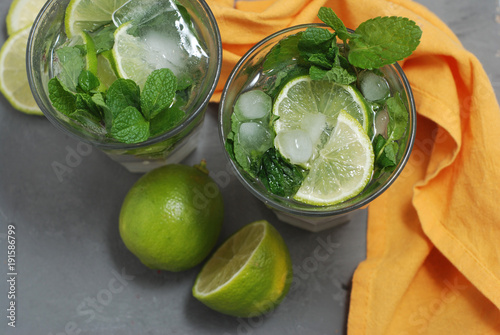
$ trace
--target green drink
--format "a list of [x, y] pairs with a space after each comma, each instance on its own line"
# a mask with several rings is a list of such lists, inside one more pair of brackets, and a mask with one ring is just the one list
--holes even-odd
[[101, 0], [98, 7], [94, 0], [52, 0], [44, 8], [35, 23], [28, 45], [28, 68], [30, 82], [35, 98], [45, 115], [59, 128], [82, 140], [95, 145], [132, 171], [145, 172], [157, 166], [181, 161], [196, 147], [204, 112], [218, 79], [221, 63], [221, 43], [216, 23], [205, 1], [141, 0]]
[[[245, 55], [233, 72], [225, 88], [220, 108], [221, 133], [227, 153], [240, 179], [249, 190], [274, 209], [281, 219], [313, 231], [335, 225], [346, 214], [367, 204], [386, 189], [399, 174], [408, 158], [415, 133], [415, 112], [410, 88], [399, 66], [392, 61], [375, 67], [352, 65], [351, 55], [358, 56], [355, 43], [360, 43], [362, 26], [355, 32], [347, 30], [343, 25], [332, 28], [325, 25], [312, 24], [289, 28], [275, 34], [262, 41]], [[404, 22], [415, 28], [416, 41], [410, 41], [409, 49], [415, 49], [420, 31], [412, 22]], [[322, 9], [323, 18], [328, 10]]]

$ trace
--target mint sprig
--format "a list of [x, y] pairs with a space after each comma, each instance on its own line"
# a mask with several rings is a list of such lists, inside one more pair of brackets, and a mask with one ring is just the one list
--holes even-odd
[[171, 70], [165, 68], [153, 71], [148, 77], [142, 92], [137, 84], [133, 80], [120, 78], [114, 81], [106, 92], [99, 91], [101, 81], [92, 73], [84, 69], [77, 73], [82, 63], [75, 61], [78, 52], [79, 57], [84, 57], [77, 46], [62, 52], [72, 56], [63, 58], [61, 77], [53, 77], [48, 83], [49, 97], [54, 107], [60, 112], [72, 119], [85, 128], [96, 134], [105, 135], [121, 142], [130, 144], [144, 141], [151, 137], [157, 136], [171, 129], [185, 117], [185, 113], [181, 108], [186, 104], [191, 84], [188, 79], [181, 82], [182, 90], [177, 91], [177, 79]]
[[397, 62], [411, 55], [420, 42], [422, 31], [415, 22], [407, 18], [394, 16], [377, 17], [366, 21], [360, 24], [353, 34], [348, 33], [345, 26], [332, 9], [323, 7], [319, 11], [318, 16], [323, 22], [332, 28], [340, 39], [344, 42], [345, 48], [344, 52], [352, 65], [358, 68], [365, 69], [374, 69]]

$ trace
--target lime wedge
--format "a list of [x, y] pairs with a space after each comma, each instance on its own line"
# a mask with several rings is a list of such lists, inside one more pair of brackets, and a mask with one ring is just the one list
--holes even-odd
[[262, 220], [254, 222], [243, 227], [232, 236], [215, 252], [202, 269], [197, 278], [192, 290], [194, 297], [211, 308], [225, 314], [242, 317], [248, 317], [260, 315], [276, 307], [288, 292], [292, 279], [292, 266], [288, 249], [278, 231], [266, 221]]
[[9, 37], [2, 47], [0, 53], [0, 90], [11, 104], [18, 110], [28, 114], [32, 114], [43, 115], [33, 97], [28, 82], [26, 68], [26, 50], [27, 42], [31, 28], [29, 26], [15, 33]]
[[97, 75], [100, 81], [103, 88], [107, 88], [117, 79], [116, 66], [111, 50], [107, 50], [97, 55]]
[[332, 205], [342, 202], [359, 194], [370, 181], [374, 164], [374, 155], [371, 141], [358, 121], [345, 111], [338, 113], [337, 122], [333, 132], [325, 146], [319, 151], [319, 155], [313, 162], [309, 173], [294, 197], [298, 201], [314, 205]]
[[83, 31], [81, 34], [86, 48], [86, 53], [85, 57], [86, 61], [86, 69], [91, 72], [95, 75], [97, 75], [97, 69], [98, 65], [97, 58], [95, 43], [91, 37], [87, 32]]
[[[367, 104], [361, 94], [354, 88], [348, 85], [342, 85], [325, 81], [314, 81], [308, 76], [300, 76], [287, 83], [278, 95], [273, 106], [273, 114], [278, 117], [274, 124], [274, 128], [277, 135], [275, 146], [282, 154], [292, 162], [310, 169], [312, 161], [317, 157], [319, 151], [327, 140], [336, 122], [337, 116], [342, 109], [349, 114], [361, 124], [364, 132], [368, 132], [370, 120]], [[299, 147], [295, 152], [305, 152], [300, 147], [305, 147], [312, 152], [307, 160], [296, 160], [289, 146], [282, 140], [288, 132], [294, 132], [294, 136], [301, 133], [300, 137], [305, 139], [304, 134], [308, 135], [311, 143], [299, 143]]]
[[65, 18], [65, 27], [67, 36], [70, 38], [79, 34], [83, 31], [93, 31], [107, 24], [112, 22], [112, 16], [113, 12], [129, 0], [72, 0], [67, 6]]
[[11, 35], [32, 24], [41, 9], [46, 2], [46, 0], [14, 0], [10, 6], [7, 16], [6, 20], [7, 26], [7, 31], [9, 35]]

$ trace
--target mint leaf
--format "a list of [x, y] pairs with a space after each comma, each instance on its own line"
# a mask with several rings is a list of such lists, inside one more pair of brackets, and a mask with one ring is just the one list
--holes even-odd
[[147, 140], [149, 136], [149, 122], [146, 121], [138, 109], [132, 106], [128, 106], [118, 113], [114, 115], [113, 122], [111, 129], [111, 136], [120, 141], [128, 144], [141, 142]]
[[309, 71], [307, 67], [299, 66], [295, 66], [291, 65], [291, 66], [283, 68], [277, 73], [274, 81], [270, 80], [269, 82], [264, 83], [263, 90], [265, 93], [271, 96], [276, 96], [286, 84], [287, 82], [296, 77], [304, 75], [307, 75]]
[[103, 117], [104, 122], [107, 131], [110, 131], [112, 123], [113, 116], [111, 110], [107, 105], [105, 102], [104, 97], [102, 93], [99, 92], [93, 95], [92, 96], [92, 101], [101, 109], [101, 113]]
[[298, 45], [300, 51], [308, 55], [311, 54], [323, 53], [327, 51], [331, 45], [332, 39], [333, 41], [336, 36], [326, 29], [320, 28], [311, 27], [306, 29], [301, 35]]
[[318, 12], [318, 18], [333, 29], [337, 34], [339, 38], [345, 42], [347, 39], [351, 38], [351, 34], [347, 30], [347, 29], [342, 21], [335, 13], [331, 8], [321, 7]]
[[297, 166], [290, 163], [285, 160], [274, 147], [265, 152], [262, 157], [262, 161], [258, 176], [268, 191], [279, 196], [290, 196], [296, 193], [304, 178], [301, 170]]
[[326, 80], [340, 84], [344, 85], [348, 85], [352, 83], [357, 80], [357, 77], [349, 72], [343, 68], [339, 66], [335, 66], [329, 70], [325, 70], [315, 66], [312, 66], [309, 73], [312, 80]]
[[391, 167], [396, 165], [397, 161], [396, 157], [398, 150], [398, 144], [394, 141], [390, 142], [385, 146], [383, 151], [380, 155], [377, 162], [381, 167]]
[[389, 139], [394, 140], [398, 140], [403, 136], [406, 131], [408, 123], [408, 113], [404, 104], [402, 100], [399, 92], [397, 92], [395, 96], [388, 98], [386, 102], [388, 114], [389, 114], [389, 121], [387, 131]]
[[181, 15], [181, 16], [187, 24], [191, 27], [192, 27], [192, 22], [191, 17], [189, 13], [186, 8], [177, 1], [175, 1], [175, 5], [177, 6], [178, 11]]
[[76, 109], [79, 110], [86, 110], [100, 120], [102, 118], [101, 111], [101, 110], [92, 99], [92, 96], [86, 93], [80, 93], [76, 95]]
[[263, 66], [263, 71], [267, 71], [271, 73], [277, 73], [281, 72], [284, 68], [290, 65], [295, 63], [294, 59], [297, 59], [299, 56], [298, 44], [301, 37], [302, 33], [299, 33], [294, 35], [289, 36], [280, 41], [278, 44], [273, 47], [266, 57]]
[[185, 74], [177, 78], [177, 91], [182, 91], [187, 89], [193, 85], [193, 81], [190, 75]]
[[136, 108], [138, 111], [140, 108], [140, 88], [133, 80], [120, 78], [115, 80], [108, 90], [106, 96], [106, 104], [111, 111], [113, 116], [116, 117], [124, 109], [130, 106]]
[[54, 77], [49, 80], [48, 84], [49, 98], [51, 102], [55, 109], [64, 114], [68, 116], [76, 110], [76, 95], [70, 92], [64, 87], [59, 78]]
[[375, 155], [376, 156], [375, 161], [378, 166], [382, 168], [395, 166], [397, 164], [399, 147], [397, 141], [403, 137], [407, 130], [408, 118], [408, 114], [399, 92], [395, 96], [388, 98], [386, 102], [387, 111], [389, 116], [389, 122], [387, 128], [387, 140], [380, 134], [376, 136], [373, 143]]
[[376, 162], [378, 158], [383, 150], [385, 146], [387, 141], [383, 135], [381, 134], [377, 134], [373, 140], [372, 143], [374, 151], [375, 156], [375, 160]]
[[98, 118], [94, 115], [86, 110], [78, 109], [70, 115], [70, 117], [77, 121], [87, 129], [91, 130], [94, 133], [101, 134], [99, 135], [103, 135], [105, 134], [105, 130], [104, 129], [100, 123], [100, 118]]
[[57, 76], [59, 77], [63, 85], [71, 91], [76, 92], [76, 88], [78, 84], [78, 79], [80, 74], [85, 66], [84, 55], [79, 47], [64, 47], [59, 49], [55, 51], [57, 57], [56, 62], [59, 65], [60, 71]]
[[150, 120], [150, 136], [152, 137], [160, 135], [170, 130], [180, 123], [185, 116], [185, 112], [179, 108], [177, 103], [171, 107], [162, 111], [156, 116]]
[[311, 64], [317, 66], [327, 69], [331, 69], [333, 65], [332, 61], [329, 60], [327, 56], [327, 55], [319, 53], [320, 54], [314, 54], [309, 57], [308, 60]]
[[84, 92], [89, 93], [93, 90], [100, 86], [100, 82], [98, 78], [90, 71], [86, 70], [83, 70], [80, 74], [78, 78], [78, 84], [79, 86]]
[[113, 23], [108, 25], [104, 26], [93, 32], [90, 32], [89, 34], [94, 42], [97, 55], [105, 51], [113, 49], [114, 43], [114, 34], [116, 27]]
[[228, 136], [225, 143], [225, 148], [229, 155], [232, 161], [236, 161], [234, 150], [234, 133], [232, 132], [231, 131], [228, 135]]
[[168, 108], [172, 104], [175, 94], [177, 86], [177, 79], [173, 72], [170, 69], [164, 68], [152, 72], [148, 77], [145, 83], [140, 100], [141, 107], [144, 117], [148, 120], [152, 119], [162, 111]]
[[316, 66], [311, 66], [311, 68], [309, 70], [309, 74], [312, 80], [323, 80], [323, 79], [328, 71], [329, 70], [326, 70]]
[[422, 32], [416, 23], [407, 18], [391, 16], [389, 17], [379, 17], [368, 20], [362, 23], [356, 30], [356, 34], [352, 36], [348, 43], [350, 49], [348, 57], [351, 64], [359, 68], [370, 69], [378, 68], [387, 65], [392, 64], [409, 56], [415, 50], [419, 43]]

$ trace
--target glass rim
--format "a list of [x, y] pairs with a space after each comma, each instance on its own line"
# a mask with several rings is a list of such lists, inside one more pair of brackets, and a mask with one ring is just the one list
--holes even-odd
[[[217, 22], [210, 8], [205, 0], [195, 0], [202, 8], [207, 17], [213, 31], [217, 59], [215, 69], [215, 75], [212, 82], [204, 86], [209, 88], [208, 93], [200, 103], [196, 104], [196, 109], [191, 113], [182, 122], [172, 129], [160, 135], [142, 142], [130, 144], [119, 142], [106, 142], [98, 141], [92, 138], [85, 137], [72, 131], [70, 126], [62, 123], [51, 113], [44, 111], [44, 108], [40, 108], [45, 116], [56, 128], [78, 140], [89, 143], [103, 150], [131, 150], [141, 148], [162, 142], [179, 134], [184, 130], [201, 115], [209, 102], [217, 86], [220, 77], [222, 66], [222, 44], [221, 37]], [[33, 66], [30, 55], [34, 52], [35, 33], [43, 21], [44, 15], [51, 4], [59, 0], [48, 0], [44, 5], [38, 14], [31, 28], [27, 43], [26, 54], [26, 66], [29, 85], [33, 96], [38, 106], [43, 106], [43, 103], [36, 88], [35, 81], [33, 77]]]
[[[310, 207], [310, 209], [287, 206], [277, 201], [268, 195], [258, 191], [242, 174], [239, 168], [231, 158], [225, 147], [226, 138], [227, 134], [224, 134], [223, 113], [226, 97], [228, 93], [228, 89], [236, 77], [239, 71], [246, 62], [257, 51], [271, 40], [284, 34], [294, 31], [300, 32], [309, 27], [330, 27], [323, 23], [308, 23], [293, 26], [280, 30], [266, 37], [257, 43], [244, 54], [237, 63], [231, 72], [224, 86], [219, 106], [218, 117], [219, 137], [222, 144], [225, 157], [230, 163], [231, 167], [234, 171], [237, 178], [250, 192], [266, 205], [276, 210], [290, 214], [305, 217], [327, 217], [345, 214], [361, 208], [369, 204], [389, 188], [401, 173], [409, 159], [414, 145], [417, 122], [417, 114], [413, 94], [408, 80], [401, 67], [398, 62], [388, 65], [395, 69], [402, 84], [407, 94], [410, 123], [409, 133], [406, 150], [400, 161], [385, 183], [380, 186], [376, 191], [357, 202], [348, 206], [336, 209], [321, 211], [322, 206], [309, 205], [305, 203], [301, 205]], [[348, 28], [348, 31], [353, 32], [353, 30]]]

